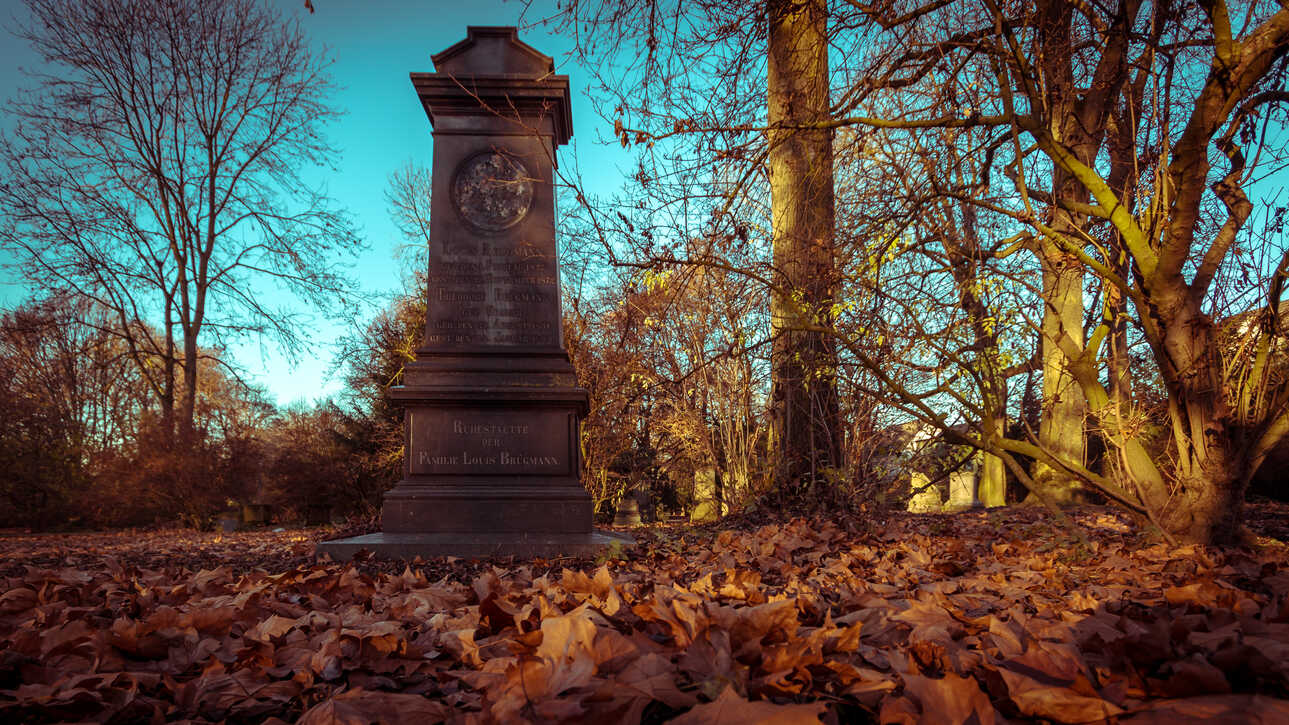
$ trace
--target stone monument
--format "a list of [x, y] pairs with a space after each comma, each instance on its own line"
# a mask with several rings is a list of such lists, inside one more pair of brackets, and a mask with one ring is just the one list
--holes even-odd
[[942, 507], [942, 499], [938, 488], [930, 483], [930, 478], [924, 473], [915, 471], [910, 474], [910, 487], [912, 495], [908, 502], [906, 507], [909, 512], [924, 513], [939, 512]]
[[722, 504], [719, 498], [717, 488], [717, 473], [714, 466], [704, 466], [695, 470], [693, 481], [693, 507], [690, 514], [690, 521], [695, 522], [709, 522], [717, 520], [723, 515]]
[[972, 464], [967, 463], [964, 470], [958, 470], [950, 473], [948, 479], [949, 499], [944, 505], [945, 510], [954, 510], [978, 507], [982, 505], [978, 497], [976, 473]]
[[384, 498], [381, 533], [320, 544], [319, 551], [344, 560], [363, 548], [384, 557], [517, 555], [530, 556], [588, 553], [621, 538], [592, 531], [592, 500], [580, 483], [579, 424], [588, 407], [588, 394], [578, 385], [562, 339], [553, 178], [556, 149], [572, 135], [569, 78], [554, 74], [553, 60], [519, 40], [514, 27], [468, 27], [468, 38], [432, 57], [435, 73], [411, 73], [411, 79], [434, 130], [426, 339], [404, 371], [404, 384], [389, 393], [405, 409], [405, 458], [403, 479]]
[[642, 521], [640, 509], [638, 500], [633, 493], [627, 493], [622, 499], [618, 505], [613, 522], [613, 526], [619, 526], [628, 527], [641, 525]]

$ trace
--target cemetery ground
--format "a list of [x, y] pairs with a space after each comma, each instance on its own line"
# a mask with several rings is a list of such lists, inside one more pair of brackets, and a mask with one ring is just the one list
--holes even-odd
[[1038, 507], [946, 514], [887, 513], [774, 520], [751, 513], [706, 525], [662, 525], [633, 530], [639, 546], [583, 559], [315, 563], [314, 542], [344, 533], [333, 528], [207, 533], [179, 530], [0, 536], [0, 722], [592, 722], [765, 723], [1218, 722], [1289, 722], [1289, 505], [1261, 502], [1249, 506], [1249, 545], [1230, 549], [1169, 546], [1109, 508], [1071, 509], [1081, 536]]

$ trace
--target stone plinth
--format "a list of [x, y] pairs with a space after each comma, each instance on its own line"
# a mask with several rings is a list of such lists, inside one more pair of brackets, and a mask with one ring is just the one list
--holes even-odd
[[505, 532], [590, 533], [593, 502], [580, 483], [577, 426], [586, 409], [585, 392], [572, 387], [440, 386], [409, 384], [391, 394], [405, 404], [406, 444], [405, 478], [385, 498], [381, 527], [385, 533], [456, 532]]
[[412, 73], [411, 79], [434, 130], [427, 313], [424, 342], [405, 369], [403, 385], [389, 393], [405, 410], [404, 478], [384, 498], [381, 534], [319, 545], [319, 551], [340, 559], [366, 547], [381, 557], [585, 554], [609, 540], [592, 532], [592, 501], [580, 481], [579, 425], [588, 408], [588, 393], [579, 387], [563, 344], [553, 184], [556, 149], [572, 136], [568, 78], [554, 74], [553, 60], [518, 40], [514, 28], [470, 27], [467, 39], [433, 57], [436, 73]]
[[631, 537], [615, 533], [594, 531], [579, 535], [512, 532], [504, 533], [378, 533], [319, 543], [318, 554], [325, 554], [337, 561], [348, 561], [361, 551], [368, 551], [381, 558], [412, 560], [417, 557], [450, 556], [465, 558], [483, 558], [505, 556], [524, 558], [551, 558], [563, 556], [587, 556], [595, 554], [615, 545], [624, 546], [633, 544]]

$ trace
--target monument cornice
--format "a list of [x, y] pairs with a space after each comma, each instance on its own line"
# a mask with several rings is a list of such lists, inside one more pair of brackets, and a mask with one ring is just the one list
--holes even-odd
[[567, 144], [573, 133], [568, 76], [557, 75], [535, 78], [514, 74], [457, 76], [444, 73], [411, 73], [410, 78], [431, 124], [437, 128], [441, 119], [447, 117], [494, 117], [509, 120], [531, 132], [547, 133], [542, 125], [528, 122], [546, 117], [551, 119], [550, 132], [557, 146]]

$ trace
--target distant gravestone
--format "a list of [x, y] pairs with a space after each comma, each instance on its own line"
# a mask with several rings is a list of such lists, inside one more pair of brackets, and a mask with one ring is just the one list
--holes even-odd
[[708, 466], [696, 470], [694, 474], [693, 491], [694, 504], [690, 517], [691, 521], [698, 522], [704, 522], [713, 521], [720, 518], [722, 512], [717, 493], [717, 480], [715, 468]]
[[587, 553], [610, 543], [611, 537], [591, 531], [592, 501], [580, 482], [579, 424], [588, 407], [588, 393], [578, 386], [562, 338], [553, 181], [556, 149], [572, 134], [568, 77], [554, 74], [553, 60], [520, 41], [513, 27], [469, 27], [468, 38], [433, 57], [436, 73], [411, 73], [411, 79], [434, 130], [430, 244], [425, 341], [405, 369], [404, 384], [390, 393], [405, 409], [405, 476], [383, 499], [382, 533], [321, 544], [318, 551], [343, 560], [363, 548], [387, 557], [516, 555], [523, 556]]
[[242, 507], [242, 522], [248, 526], [263, 526], [269, 524], [270, 514], [270, 507], [266, 504], [244, 504]]
[[955, 509], [970, 508], [980, 504], [977, 494], [977, 480], [974, 470], [960, 470], [950, 473], [948, 478], [949, 498], [946, 507]]
[[649, 491], [636, 491], [634, 497], [635, 501], [636, 500], [642, 523], [647, 522], [652, 522], [657, 520], [658, 505], [656, 497]]
[[929, 485], [930, 479], [926, 474], [918, 472], [911, 473], [910, 486], [912, 495], [907, 505], [908, 512], [922, 513], [937, 512], [941, 510], [942, 500], [937, 486]]
[[638, 501], [634, 495], [628, 494], [622, 499], [617, 508], [613, 522], [613, 526], [622, 526], [626, 527], [639, 526], [642, 522], [640, 509]]

